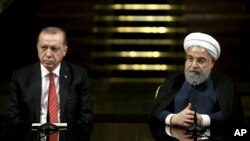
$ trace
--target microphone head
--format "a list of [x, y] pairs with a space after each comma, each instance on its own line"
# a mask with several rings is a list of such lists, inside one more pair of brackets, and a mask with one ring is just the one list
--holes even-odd
[[197, 84], [197, 82], [195, 81], [191, 84], [195, 87]]

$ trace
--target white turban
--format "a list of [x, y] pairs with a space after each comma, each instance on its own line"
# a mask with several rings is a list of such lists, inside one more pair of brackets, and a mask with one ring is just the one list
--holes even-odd
[[217, 60], [219, 58], [221, 50], [220, 47], [219, 43], [211, 36], [210, 35], [198, 32], [193, 32], [195, 33], [191, 33], [185, 37], [184, 42], [184, 49], [186, 52], [188, 48], [194, 46], [199, 46], [205, 48], [213, 59]]

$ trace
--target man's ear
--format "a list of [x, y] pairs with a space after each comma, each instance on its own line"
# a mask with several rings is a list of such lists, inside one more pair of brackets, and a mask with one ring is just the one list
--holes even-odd
[[66, 55], [68, 48], [68, 46], [64, 46], [64, 57]]
[[216, 63], [216, 59], [215, 61], [213, 58], [211, 62], [212, 66], [211, 68], [213, 68], [215, 63]]

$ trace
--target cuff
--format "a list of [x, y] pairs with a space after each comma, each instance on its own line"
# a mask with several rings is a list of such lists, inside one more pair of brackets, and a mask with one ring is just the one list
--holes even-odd
[[201, 125], [206, 126], [204, 127], [210, 126], [211, 121], [209, 116], [205, 114], [201, 114], [202, 120], [202, 121]]
[[166, 117], [165, 122], [166, 125], [171, 125], [171, 119], [173, 115], [174, 114], [170, 114]]
[[170, 132], [171, 128], [170, 126], [165, 126], [165, 131], [167, 135], [172, 136], [171, 131]]

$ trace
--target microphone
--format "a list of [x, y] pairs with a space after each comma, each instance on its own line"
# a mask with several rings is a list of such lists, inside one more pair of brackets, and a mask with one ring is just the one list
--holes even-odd
[[[196, 97], [195, 95], [191, 95], [193, 96], [193, 103], [191, 103], [195, 106], [193, 106], [194, 112], [194, 117], [193, 124], [189, 127], [185, 128], [186, 133], [190, 135], [192, 135], [192, 138], [193, 136], [195, 140], [197, 140], [197, 136], [201, 135], [202, 134], [206, 131], [206, 128], [198, 124], [197, 123], [196, 105]], [[194, 89], [196, 89], [197, 82], [196, 84], [195, 80], [192, 85], [193, 85]]]
[[192, 84], [194, 88], [195, 88], [197, 84], [195, 80]]
[[38, 133], [37, 140], [35, 141], [39, 141], [46, 136], [48, 137], [49, 135], [62, 130], [67, 130], [67, 123], [52, 123], [54, 124], [50, 123], [32, 123], [32, 131], [37, 131]]
[[50, 119], [49, 108], [49, 98], [48, 100], [47, 112], [46, 119], [47, 119], [46, 123], [42, 124], [38, 124], [40, 125], [37, 124], [31, 125], [37, 128], [35, 129], [39, 130], [38, 131], [46, 136], [51, 134], [55, 132], [58, 132], [59, 128], [54, 124], [50, 123]]
[[46, 119], [47, 119], [46, 123], [50, 123], [50, 117], [49, 113], [49, 109], [48, 107], [47, 114]]
[[196, 109], [196, 104], [194, 107], [194, 113], [195, 111], [194, 117], [194, 121], [193, 125], [192, 125], [189, 127], [185, 129], [186, 133], [191, 135], [196, 138], [198, 138], [196, 137], [202, 134], [206, 131], [206, 128], [201, 125], [197, 124], [197, 120]]

